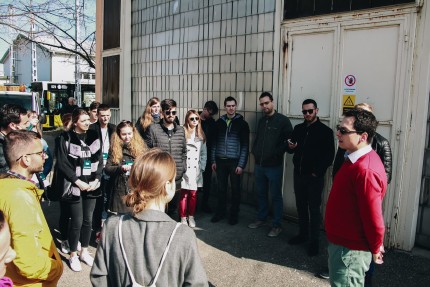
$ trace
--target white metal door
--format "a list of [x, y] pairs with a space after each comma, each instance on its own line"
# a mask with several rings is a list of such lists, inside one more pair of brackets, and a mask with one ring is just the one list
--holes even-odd
[[[373, 106], [374, 112], [380, 123], [377, 131], [390, 141], [393, 151], [393, 178], [384, 202], [384, 213], [387, 229], [387, 242], [394, 241], [396, 223], [399, 195], [395, 193], [401, 177], [396, 175], [398, 165], [402, 166], [401, 151], [403, 139], [401, 131], [403, 117], [406, 107], [410, 74], [408, 69], [410, 61], [407, 41], [411, 27], [406, 28], [408, 17], [402, 16], [369, 20], [352, 19], [320, 25], [313, 22], [308, 25], [284, 25], [284, 41], [289, 44], [284, 54], [285, 73], [280, 89], [283, 93], [285, 112], [294, 125], [301, 121], [301, 102], [306, 98], [313, 98], [318, 102], [320, 119], [334, 130], [335, 126], [341, 118], [344, 98], [344, 78], [351, 74], [356, 78], [355, 93], [355, 104], [366, 102]], [[292, 157], [288, 155], [284, 178], [284, 199], [287, 215], [296, 216], [295, 199], [293, 191]], [[323, 214], [331, 185], [331, 168], [328, 172], [322, 210]]]

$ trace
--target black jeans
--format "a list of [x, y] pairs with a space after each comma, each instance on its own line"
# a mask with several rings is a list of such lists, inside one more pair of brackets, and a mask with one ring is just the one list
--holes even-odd
[[104, 213], [107, 209], [107, 204], [109, 203], [110, 199], [110, 195], [111, 187], [108, 186], [109, 180], [110, 179], [105, 179], [103, 175], [100, 181], [100, 187], [99, 187], [101, 190], [102, 196], [96, 198], [96, 202], [95, 207], [93, 214], [93, 221], [92, 219], [93, 230], [98, 231], [102, 230], [101, 229], [102, 217], [103, 211]]
[[319, 238], [321, 219], [321, 213], [320, 209], [322, 198], [322, 193], [324, 185], [324, 177], [315, 177], [311, 175], [300, 175], [294, 171], [294, 189], [296, 201], [296, 204], [299, 220], [300, 235], [308, 238], [310, 233], [310, 238], [311, 242], [318, 242]]
[[209, 198], [211, 190], [212, 184], [212, 167], [209, 159], [205, 169], [205, 170], [203, 173], [203, 185], [202, 192], [203, 190], [202, 201], [202, 206], [204, 207], [209, 205]]
[[68, 240], [69, 230], [70, 209], [70, 204], [66, 202], [62, 201], [60, 201], [60, 210], [59, 225], [60, 237], [61, 241]]
[[79, 202], [67, 203], [69, 204], [71, 220], [71, 226], [69, 232], [69, 243], [71, 252], [76, 252], [79, 239], [80, 239], [82, 248], [88, 247], [91, 235], [92, 227], [92, 221], [93, 213], [95, 206], [97, 198], [81, 198]]
[[231, 200], [230, 217], [237, 217], [239, 210], [240, 203], [241, 197], [241, 175], [236, 174], [235, 171], [238, 165], [238, 159], [222, 159], [216, 158], [216, 170], [218, 185], [218, 191], [217, 195], [218, 199], [218, 203], [217, 207], [216, 214], [220, 216], [224, 216], [226, 212], [227, 206], [227, 198], [228, 182], [228, 178], [230, 178], [231, 190]]

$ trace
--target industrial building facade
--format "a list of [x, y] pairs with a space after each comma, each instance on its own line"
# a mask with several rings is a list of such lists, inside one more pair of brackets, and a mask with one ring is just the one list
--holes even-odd
[[[384, 202], [384, 215], [387, 228], [385, 245], [409, 251], [416, 245], [430, 248], [430, 156], [427, 150], [430, 146], [429, 140], [430, 42], [430, 7], [428, 1], [415, 0], [348, 1], [212, 0], [137, 1], [97, 0], [97, 30], [98, 36], [97, 80], [98, 98], [119, 108], [120, 118], [135, 120], [141, 115], [149, 98], [156, 96], [161, 99], [172, 98], [178, 102], [180, 121], [189, 109], [202, 109], [205, 100], [215, 100], [222, 108], [224, 97], [233, 96], [238, 100], [239, 111], [250, 124], [252, 142], [257, 121], [261, 116], [258, 105], [258, 97], [263, 90], [273, 92], [278, 111], [288, 116], [294, 125], [302, 121], [301, 102], [307, 98], [313, 98], [318, 102], [320, 119], [333, 129], [339, 121], [343, 110], [356, 103], [365, 102], [371, 104], [380, 123], [377, 131], [390, 140], [393, 151], [393, 178]], [[296, 217], [294, 200], [291, 156], [286, 156], [283, 187], [285, 216]], [[254, 161], [252, 154], [243, 179], [243, 200], [255, 204], [255, 197], [253, 177]], [[324, 202], [326, 202], [331, 184], [331, 175], [327, 174]]]

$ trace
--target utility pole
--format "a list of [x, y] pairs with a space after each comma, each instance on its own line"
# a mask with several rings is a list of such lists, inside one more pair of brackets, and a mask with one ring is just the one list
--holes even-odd
[[[80, 56], [77, 54], [75, 54], [75, 98], [77, 101], [77, 105], [80, 106], [82, 105], [81, 90], [81, 83], [80, 62]], [[77, 52], [79, 48], [78, 44], [77, 44], [80, 38], [80, 17], [81, 9], [79, 0], [75, 0], [75, 37], [76, 41], [75, 45], [75, 49]]]
[[30, 6], [32, 10], [31, 15], [31, 25], [30, 30], [31, 50], [31, 78], [32, 82], [36, 82], [38, 77], [37, 68], [37, 46], [35, 42], [34, 41], [34, 37], [35, 29], [33, 9], [32, 4], [32, 0], [30, 2]]
[[12, 24], [13, 22], [13, 16], [14, 10], [12, 5], [11, 4], [8, 6], [9, 14], [9, 19], [10, 23], [9, 32], [11, 39], [11, 44], [9, 48], [9, 60], [10, 58], [9, 64], [10, 68], [9, 69], [9, 83], [15, 83], [15, 61], [14, 44], [14, 40], [12, 36], [13, 34]]

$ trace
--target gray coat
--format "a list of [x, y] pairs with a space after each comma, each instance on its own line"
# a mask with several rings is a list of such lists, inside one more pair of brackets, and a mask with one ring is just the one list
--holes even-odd
[[184, 128], [174, 123], [174, 128], [170, 132], [164, 125], [162, 120], [158, 123], [151, 124], [148, 128], [148, 135], [145, 140], [146, 143], [149, 148], [157, 147], [164, 151], [169, 153], [175, 161], [177, 171], [175, 180], [178, 187], [180, 185], [183, 175], [186, 170], [186, 141]]
[[[176, 224], [168, 215], [162, 212], [153, 210], [145, 210], [133, 216], [127, 215], [123, 218], [122, 233], [125, 251], [134, 276], [137, 282], [142, 285], [149, 285], [153, 279], [170, 236]], [[188, 226], [180, 225], [174, 237], [157, 281], [156, 286], [208, 286], [207, 277], [198, 253], [195, 234]], [[105, 222], [101, 242], [98, 247], [93, 267], [92, 266], [90, 277], [93, 286], [131, 286], [131, 282], [120, 247], [118, 232], [119, 216], [112, 216]]]

